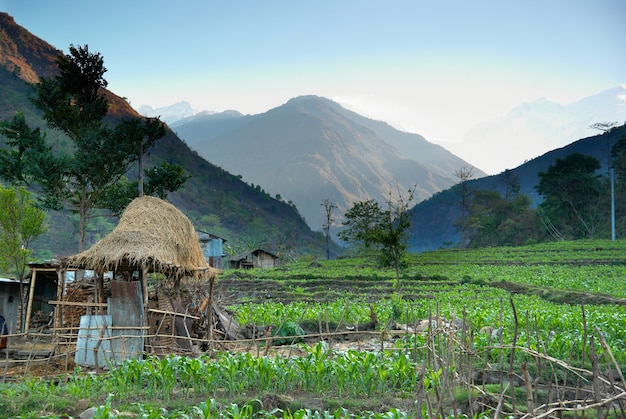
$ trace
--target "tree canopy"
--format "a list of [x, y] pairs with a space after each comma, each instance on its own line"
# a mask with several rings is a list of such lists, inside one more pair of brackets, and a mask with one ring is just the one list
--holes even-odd
[[[5, 164], [0, 174], [4, 179], [14, 183], [37, 184], [43, 205], [50, 209], [66, 208], [78, 215], [79, 251], [84, 250], [86, 225], [95, 208], [110, 208], [123, 202], [127, 203], [140, 192], [136, 192], [122, 200], [111, 202], [107, 197], [125, 181], [124, 177], [158, 139], [165, 135], [165, 125], [157, 118], [126, 118], [114, 125], [106, 118], [109, 105], [103, 90], [107, 85], [103, 57], [98, 53], [91, 53], [87, 45], [75, 47], [71, 44], [68, 55], [62, 54], [55, 60], [59, 70], [56, 76], [42, 79], [34, 88], [33, 104], [40, 111], [49, 128], [61, 131], [67, 139], [67, 143], [47, 144], [44, 135], [37, 129], [31, 130], [20, 113], [2, 124], [0, 132], [9, 138], [7, 145], [9, 149], [0, 154], [1, 162]], [[161, 168], [152, 168], [152, 191], [162, 195], [169, 189], [181, 187], [187, 178], [174, 166], [165, 166]], [[142, 186], [141, 172], [139, 178]]]
[[594, 238], [596, 231], [602, 222], [606, 222], [608, 211], [608, 185], [605, 178], [596, 172], [601, 168], [600, 162], [594, 157], [578, 153], [573, 153], [563, 159], [559, 159], [544, 172], [539, 172], [539, 184], [535, 187], [539, 193], [544, 196], [544, 201], [540, 204], [540, 208], [563, 237], [572, 239], [589, 238]]
[[[20, 301], [23, 301], [24, 287], [23, 283], [31, 254], [30, 244], [46, 230], [44, 211], [36, 207], [28, 191], [23, 187], [4, 188], [0, 183], [0, 271], [14, 274], [19, 282], [19, 293]], [[23, 307], [20, 303], [21, 318], [24, 319]]]
[[343, 224], [346, 228], [337, 234], [344, 241], [361, 246], [364, 251], [374, 250], [378, 251], [378, 259], [381, 266], [393, 268], [396, 272], [397, 286], [399, 290], [400, 271], [406, 267], [407, 248], [406, 239], [407, 230], [410, 226], [410, 218], [408, 214], [409, 205], [413, 198], [413, 191], [409, 191], [407, 198], [399, 195], [394, 198], [390, 192], [386, 203], [388, 208], [384, 211], [377, 201], [373, 199], [357, 202], [346, 212]]
[[338, 237], [342, 240], [350, 243], [363, 246], [365, 250], [370, 249], [376, 241], [377, 228], [381, 222], [382, 216], [382, 210], [378, 202], [370, 198], [369, 200], [356, 202], [345, 214], [343, 223], [344, 229], [338, 233]]

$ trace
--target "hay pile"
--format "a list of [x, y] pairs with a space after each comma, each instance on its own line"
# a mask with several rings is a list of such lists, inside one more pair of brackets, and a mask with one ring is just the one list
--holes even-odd
[[162, 273], [178, 278], [187, 276], [199, 280], [207, 280], [215, 277], [218, 271], [208, 265], [202, 252], [195, 229], [190, 221], [182, 212], [172, 205], [155, 197], [145, 196], [133, 200], [124, 211], [116, 228], [108, 235], [84, 252], [69, 257], [61, 262], [67, 268], [90, 269], [101, 272], [131, 270], [145, 270]]

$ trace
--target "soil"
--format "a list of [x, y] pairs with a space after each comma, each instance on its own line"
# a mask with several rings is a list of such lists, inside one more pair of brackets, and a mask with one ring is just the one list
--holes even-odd
[[559, 304], [574, 304], [578, 305], [582, 304], [595, 305], [626, 305], [626, 299], [611, 296], [607, 294], [586, 292], [570, 290], [555, 289], [544, 287], [540, 287], [528, 284], [514, 283], [512, 282], [503, 281], [499, 282], [491, 282], [490, 286], [504, 289], [514, 294], [536, 295], [548, 301]]

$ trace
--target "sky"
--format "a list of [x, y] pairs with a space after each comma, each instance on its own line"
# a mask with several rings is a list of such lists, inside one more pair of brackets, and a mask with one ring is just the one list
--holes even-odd
[[[87, 46], [104, 57], [109, 90], [127, 99], [135, 109], [145, 104], [157, 108], [186, 100], [196, 110], [224, 111], [233, 109], [246, 114], [262, 113], [302, 94], [324, 96], [368, 117], [384, 121], [451, 149], [471, 126], [505, 114], [518, 104], [544, 98], [564, 105], [626, 83], [626, 0], [327, 0], [307, 1], [119, 0], [96, 1], [82, 0], [0, 0], [0, 10], [9, 13], [19, 25], [66, 53], [70, 44]], [[481, 161], [470, 162], [481, 168]]]

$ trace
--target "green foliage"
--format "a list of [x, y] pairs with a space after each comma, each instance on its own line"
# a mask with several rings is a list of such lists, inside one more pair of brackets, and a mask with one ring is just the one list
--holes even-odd
[[491, 191], [475, 190], [469, 212], [470, 213], [468, 225], [472, 232], [468, 246], [472, 248], [481, 247], [510, 246], [520, 246], [526, 244], [531, 240], [539, 241], [543, 238], [543, 229], [536, 213], [531, 207], [531, 202], [529, 197], [525, 195], [513, 195], [508, 199], [504, 197], [497, 191]]
[[356, 202], [345, 214], [343, 224], [345, 228], [338, 233], [338, 237], [344, 241], [354, 244], [362, 244], [365, 250], [370, 249], [376, 242], [376, 231], [382, 220], [382, 210], [377, 201], [371, 199], [369, 200]]
[[31, 251], [29, 245], [48, 228], [44, 225], [45, 213], [34, 205], [29, 193], [24, 187], [5, 188], [0, 184], [0, 267], [4, 272], [8, 269], [17, 276], [20, 280], [24, 278]]
[[273, 342], [277, 344], [298, 342], [301, 341], [301, 337], [305, 335], [305, 333], [298, 323], [294, 322], [286, 322], [280, 326], [272, 332], [272, 336], [277, 337], [287, 337], [290, 339], [278, 339]]
[[[146, 181], [143, 187], [145, 195], [155, 196], [164, 199], [171, 193], [183, 187], [185, 183], [190, 177], [181, 166], [171, 164], [164, 162], [159, 165], [144, 169], [144, 174]], [[99, 207], [107, 208], [115, 214], [120, 215], [126, 207], [132, 200], [138, 196], [139, 185], [139, 181], [130, 181], [124, 177], [122, 177], [102, 194], [97, 201]]]
[[406, 198], [399, 193], [395, 199], [390, 192], [386, 203], [387, 209], [383, 210], [377, 202], [373, 200], [357, 202], [347, 212], [343, 223], [346, 228], [338, 233], [339, 237], [345, 241], [363, 245], [365, 251], [374, 247], [379, 251], [378, 259], [381, 267], [391, 267], [395, 269], [398, 289], [400, 285], [399, 280], [401, 271], [408, 266], [406, 237], [410, 222], [410, 218], [408, 214], [409, 205], [413, 198], [413, 191], [409, 191]]
[[51, 147], [46, 145], [44, 137], [39, 128], [31, 129], [27, 124], [23, 113], [17, 112], [11, 120], [0, 121], [0, 135], [6, 138], [4, 143], [6, 148], [0, 148], [0, 178], [12, 184], [28, 184], [41, 177], [42, 173], [52, 168], [50, 165]]
[[[104, 121], [110, 106], [102, 90], [108, 85], [103, 75], [106, 71], [102, 56], [97, 53], [91, 53], [86, 45], [77, 47], [70, 45], [70, 55], [60, 55], [56, 60], [59, 72], [54, 78], [41, 78], [40, 83], [34, 86], [33, 104], [40, 111], [49, 128], [59, 130], [71, 142], [65, 147], [46, 145], [38, 129], [30, 130], [21, 114], [2, 124], [1, 131], [9, 139], [5, 143], [9, 147], [0, 154], [4, 169], [0, 173], [7, 181], [24, 183], [35, 182], [40, 188], [43, 204], [50, 209], [68, 208], [79, 216], [79, 250], [84, 249], [87, 221], [99, 204], [106, 206], [106, 195], [155, 142], [166, 134], [162, 121], [151, 118], [140, 118], [124, 119], [112, 127]], [[164, 165], [150, 172], [153, 192], [163, 195], [171, 187], [180, 188], [186, 179], [179, 168]]]
[[394, 198], [390, 191], [387, 201], [387, 210], [382, 212], [381, 221], [376, 229], [376, 240], [381, 246], [379, 262], [384, 267], [391, 267], [395, 270], [396, 276], [396, 290], [400, 292], [400, 273], [408, 266], [407, 243], [407, 231], [410, 226], [410, 218], [408, 214], [408, 210], [414, 194], [414, 190], [409, 190], [406, 198], [401, 195], [398, 190], [398, 196]]
[[563, 159], [557, 159], [556, 163], [550, 166], [546, 172], [539, 172], [539, 183], [536, 188], [538, 192], [544, 196], [544, 200], [540, 205], [542, 211], [553, 227], [555, 233], [562, 237], [574, 239], [588, 238], [593, 239], [596, 231], [600, 224], [607, 221], [608, 209], [608, 185], [605, 178], [595, 172], [601, 167], [600, 163], [596, 158], [578, 153], [574, 153]]
[[611, 154], [612, 158], [612, 166], [614, 178], [616, 232], [617, 238], [626, 236], [626, 124], [619, 127], [612, 128], [607, 135], [611, 138], [615, 138]]
[[190, 175], [186, 174], [183, 167], [164, 162], [159, 165], [145, 170], [145, 174], [147, 178], [147, 182], [145, 186], [145, 190], [146, 194], [164, 199], [166, 198], [168, 194], [182, 188], [187, 180], [189, 179]]
[[[254, 269], [238, 276], [237, 283], [254, 281], [278, 292], [280, 284], [297, 289], [302, 298], [292, 302], [266, 301], [262, 304], [248, 302], [231, 307], [238, 317], [284, 325], [286, 333], [296, 333], [299, 320], [309, 318], [325, 323], [347, 321], [354, 323], [367, 321], [372, 299], [381, 324], [371, 336], [376, 346], [373, 350], [361, 350], [361, 340], [346, 350], [343, 340], [332, 339], [312, 345], [297, 344], [274, 356], [256, 356], [251, 353], [214, 351], [194, 357], [168, 356], [125, 361], [100, 375], [79, 370], [55, 380], [28, 379], [0, 386], [0, 417], [59, 417], [81, 399], [86, 399], [102, 413], [115, 409], [141, 417], [162, 418], [193, 417], [358, 417], [377, 418], [414, 417], [417, 408], [425, 417], [440, 399], [448, 402], [443, 411], [484, 394], [497, 401], [503, 389], [500, 384], [462, 387], [462, 381], [471, 379], [467, 363], [458, 368], [456, 363], [472, 355], [474, 371], [508, 368], [511, 345], [516, 344], [512, 365], [527, 365], [534, 383], [576, 386], [589, 355], [588, 334], [597, 326], [620, 366], [626, 364], [626, 306], [622, 304], [584, 304], [555, 303], [541, 296], [498, 287], [504, 281], [562, 290], [574, 288], [590, 293], [607, 293], [626, 298], [626, 241], [582, 241], [470, 250], [448, 250], [411, 255], [409, 268], [404, 272], [404, 295], [383, 291], [394, 279], [394, 271], [380, 269], [366, 258], [324, 261], [324, 266], [312, 267], [302, 261], [279, 269]], [[464, 327], [444, 328], [431, 323], [429, 330], [399, 334], [387, 320], [391, 319], [412, 326], [430, 318], [454, 320]], [[523, 384], [511, 390], [517, 399], [518, 410], [525, 399]], [[331, 283], [342, 291], [333, 296], [319, 293]], [[264, 402], [285, 395], [291, 395], [269, 409]], [[599, 360], [609, 360], [608, 354], [597, 345]], [[414, 405], [417, 391], [423, 392], [422, 405]], [[497, 329], [498, 335], [480, 330], [484, 327]], [[555, 357], [572, 367], [561, 368], [562, 362], [551, 362]], [[517, 310], [518, 323], [514, 325], [513, 304]], [[493, 417], [493, 410], [477, 417]], [[316, 300], [309, 298], [311, 290], [315, 290]], [[316, 407], [301, 405], [313, 400]], [[602, 361], [601, 370], [610, 366]]]

